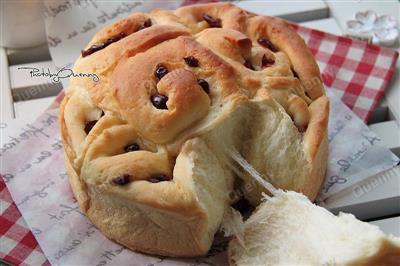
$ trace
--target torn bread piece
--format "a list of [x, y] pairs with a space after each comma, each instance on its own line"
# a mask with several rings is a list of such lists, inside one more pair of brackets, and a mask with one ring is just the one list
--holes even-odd
[[264, 200], [248, 220], [240, 225], [240, 219], [235, 218], [235, 230], [230, 230], [240, 233], [230, 241], [228, 254], [230, 265], [244, 266], [257, 265], [400, 265], [400, 239], [391, 235], [387, 236], [376, 226], [358, 220], [351, 214], [340, 213], [337, 217], [327, 210], [312, 203], [308, 198], [301, 194], [293, 191], [286, 192], [279, 190], [274, 192], [274, 196]]

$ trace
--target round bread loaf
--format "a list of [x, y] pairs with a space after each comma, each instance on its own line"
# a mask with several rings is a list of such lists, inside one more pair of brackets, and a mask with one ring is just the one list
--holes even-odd
[[[243, 194], [254, 206], [259, 203], [262, 190], [248, 174], [239, 171], [229, 155], [229, 150], [236, 150], [275, 187], [301, 192], [314, 200], [324, 179], [327, 157], [327, 126], [329, 107], [316, 62], [302, 39], [283, 20], [248, 13], [229, 3], [218, 3], [183, 7], [174, 11], [156, 10], [148, 14], [136, 13], [98, 32], [84, 50], [74, 66], [74, 73], [94, 73], [101, 79], [97, 82], [80, 76], [72, 78], [61, 106], [60, 121], [66, 164], [72, 189], [82, 209], [96, 226], [108, 237], [133, 250], [153, 254], [171, 256], [200, 256], [206, 254], [221, 223], [224, 211]], [[239, 175], [242, 179], [241, 186], [234, 190], [234, 181]]]

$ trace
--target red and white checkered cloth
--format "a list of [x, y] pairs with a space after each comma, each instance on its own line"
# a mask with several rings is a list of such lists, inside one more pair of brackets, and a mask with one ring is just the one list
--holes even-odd
[[[378, 103], [393, 74], [398, 56], [397, 52], [390, 49], [368, 44], [367, 43], [306, 28], [294, 24], [295, 29], [305, 40], [319, 64], [325, 84], [335, 90], [344, 102], [361, 118], [366, 121]], [[16, 265], [36, 265], [49, 264], [12, 200], [2, 178], [0, 178], [0, 257]], [[58, 103], [62, 98], [62, 94], [57, 97]]]
[[385, 89], [393, 76], [398, 56], [398, 52], [391, 49], [369, 44], [365, 42], [310, 29], [297, 25], [293, 25], [296, 30], [303, 38], [314, 55], [320, 68], [323, 80], [326, 86], [331, 87], [344, 103], [363, 120], [367, 122], [371, 114], [380, 101]]
[[[10, 263], [17, 265], [50, 265], [39, 246], [33, 234], [29, 229], [11, 197], [2, 178], [0, 178], [0, 258], [1, 258]], [[1, 260], [0, 265], [2, 265]]]

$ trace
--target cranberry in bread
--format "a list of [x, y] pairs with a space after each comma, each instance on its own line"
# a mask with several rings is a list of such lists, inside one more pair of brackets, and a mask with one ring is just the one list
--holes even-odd
[[206, 254], [221, 223], [224, 212], [235, 201], [234, 181], [237, 176], [244, 178], [241, 190], [254, 206], [259, 203], [263, 189], [253, 182], [251, 178], [237, 170], [227, 151], [236, 149], [259, 172], [276, 187], [302, 192], [312, 200], [316, 197], [324, 177], [327, 158], [327, 126], [329, 107], [316, 62], [302, 39], [283, 20], [248, 13], [229, 3], [217, 3], [184, 7], [173, 11], [155, 10], [148, 14], [136, 13], [99, 31], [83, 50], [74, 67], [75, 73], [94, 73], [101, 79], [97, 83], [89, 79], [73, 77], [61, 106], [60, 117], [61, 134], [65, 150], [65, 159], [72, 189], [82, 209], [93, 223], [108, 237], [133, 250], [158, 255], [190, 257]]

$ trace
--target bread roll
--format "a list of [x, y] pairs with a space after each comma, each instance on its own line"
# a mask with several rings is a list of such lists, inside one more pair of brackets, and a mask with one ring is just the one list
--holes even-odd
[[[81, 76], [72, 77], [61, 106], [60, 117], [61, 134], [65, 150], [65, 159], [72, 189], [82, 209], [93, 223], [108, 237], [133, 250], [158, 255], [189, 257], [206, 254], [221, 223], [224, 212], [235, 199], [233, 188], [235, 174], [231, 167], [233, 163], [226, 154], [226, 147], [234, 147], [271, 182], [277, 187], [299, 191], [314, 200], [324, 178], [327, 156], [327, 127], [329, 104], [323, 88], [316, 62], [302, 39], [283, 20], [248, 13], [229, 3], [217, 3], [178, 8], [174, 11], [156, 10], [149, 13], [136, 13], [99, 31], [85, 48], [74, 66], [74, 73], [94, 73], [101, 79], [97, 82]], [[257, 184], [245, 194], [254, 205], [259, 202], [262, 190]]]

